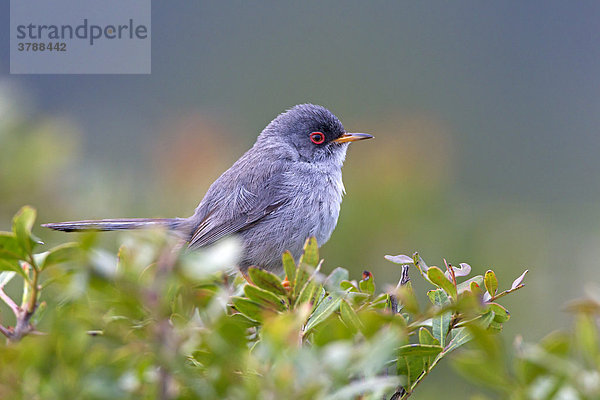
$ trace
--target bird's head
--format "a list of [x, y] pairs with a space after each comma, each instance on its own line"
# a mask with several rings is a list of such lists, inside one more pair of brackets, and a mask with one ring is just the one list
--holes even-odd
[[373, 136], [362, 133], [347, 133], [338, 118], [324, 107], [311, 104], [300, 104], [277, 116], [263, 131], [259, 137], [259, 141], [266, 142], [271, 146], [283, 145], [290, 151], [298, 154], [298, 158], [303, 161], [314, 162], [333, 160], [343, 162], [348, 144], [353, 141], [368, 139]]

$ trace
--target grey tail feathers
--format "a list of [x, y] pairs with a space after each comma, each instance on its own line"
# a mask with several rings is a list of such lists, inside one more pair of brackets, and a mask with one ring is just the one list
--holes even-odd
[[137, 229], [158, 228], [162, 227], [171, 230], [175, 230], [180, 227], [183, 219], [179, 218], [125, 218], [122, 219], [84, 220], [42, 224], [42, 226], [58, 231], [71, 232], [94, 231], [106, 231], [129, 230]]

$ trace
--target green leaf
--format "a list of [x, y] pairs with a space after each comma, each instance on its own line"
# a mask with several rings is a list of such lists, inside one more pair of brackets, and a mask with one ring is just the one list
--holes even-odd
[[345, 297], [349, 302], [351, 304], [355, 306], [355, 307], [359, 307], [364, 305], [368, 303], [370, 304], [371, 303], [367, 301], [372, 297], [368, 293], [356, 292], [346, 292]]
[[[432, 318], [432, 329], [433, 335], [439, 342], [443, 348], [446, 344], [446, 338], [451, 320], [451, 312], [442, 312]], [[437, 289], [428, 292], [428, 296], [433, 304], [441, 308], [442, 308], [450, 303], [447, 294], [441, 289]]]
[[438, 268], [433, 266], [428, 269], [427, 274], [430, 281], [442, 289], [455, 300], [457, 299], [457, 290], [453, 283], [446, 278], [443, 272]]
[[414, 253], [413, 256], [413, 261], [415, 265], [423, 277], [425, 277], [428, 281], [429, 279], [427, 276], [427, 272], [429, 268], [425, 262], [420, 256], [419, 253]]
[[301, 263], [297, 269], [293, 284], [293, 288], [292, 292], [293, 298], [297, 298], [305, 285], [308, 281], [310, 277], [309, 273], [305, 270], [306, 264]]
[[410, 344], [399, 347], [398, 352], [399, 356], [417, 356], [424, 357], [435, 356], [440, 353], [443, 349], [443, 347], [438, 345], [411, 344]]
[[231, 297], [234, 306], [237, 311], [243, 314], [247, 317], [255, 321], [262, 322], [263, 318], [264, 308], [257, 303], [250, 300], [246, 298], [240, 297]]
[[297, 268], [293, 257], [290, 251], [285, 251], [282, 256], [282, 262], [286, 276], [288, 280], [292, 285], [296, 275], [296, 270]]
[[376, 297], [371, 300], [370, 306], [375, 309], [384, 309], [389, 306], [390, 302], [390, 295], [387, 293], [381, 293]]
[[409, 356], [399, 356], [397, 362], [397, 369], [398, 375], [403, 375], [407, 377], [407, 382], [406, 387], [410, 389], [415, 382], [422, 373], [425, 367], [425, 358], [420, 356], [413, 357]]
[[490, 331], [495, 332], [497, 333], [502, 331], [503, 327], [502, 323], [496, 321], [492, 321], [489, 326], [488, 329]]
[[588, 363], [589, 367], [595, 368], [600, 351], [600, 346], [598, 338], [598, 328], [594, 317], [585, 314], [581, 314], [577, 316], [575, 323], [575, 343], [580, 353]]
[[484, 279], [485, 288], [490, 295], [493, 296], [497, 293], [498, 285], [498, 281], [495, 274], [492, 270], [488, 270], [485, 274]]
[[352, 307], [343, 299], [340, 304], [340, 313], [342, 320], [345, 324], [356, 332], [361, 328], [362, 324], [356, 313]]
[[249, 318], [243, 314], [239, 313], [238, 313], [231, 315], [227, 317], [229, 318], [237, 324], [243, 327], [244, 328], [248, 328], [261, 325], [260, 324], [260, 323], [256, 321]]
[[440, 289], [435, 289], [427, 292], [427, 296], [428, 296], [432, 304], [439, 306], [441, 308], [450, 305], [450, 301], [448, 296], [446, 292]]
[[493, 311], [495, 315], [493, 319], [495, 321], [501, 323], [506, 322], [510, 318], [510, 314], [505, 307], [502, 306], [496, 303], [488, 303], [488, 309]]
[[36, 244], [43, 244], [40, 240], [31, 233], [32, 228], [36, 217], [36, 213], [35, 209], [29, 206], [23, 206], [13, 218], [13, 231], [21, 248], [28, 254], [32, 253], [33, 249]]
[[492, 321], [494, 320], [495, 316], [495, 314], [493, 310], [489, 309], [486, 313], [483, 314], [480, 318], [476, 320], [478, 326], [479, 326], [484, 329], [487, 329]]
[[294, 304], [295, 307], [303, 303], [307, 303], [307, 302], [315, 304], [316, 302], [316, 298], [321, 291], [322, 286], [316, 283], [312, 280], [308, 280], [300, 292]]
[[254, 267], [250, 267], [248, 270], [248, 273], [253, 283], [258, 287], [265, 290], [278, 295], [287, 296], [288, 293], [286, 289], [282, 286], [281, 281], [276, 275], [272, 273], [262, 269]]
[[0, 232], [0, 259], [20, 260], [24, 260], [27, 258], [27, 254], [23, 251], [15, 234], [11, 232]]
[[12, 260], [0, 259], [0, 271], [9, 271], [17, 273], [23, 277], [26, 281], [29, 281], [29, 277], [25, 271], [23, 269], [20, 264], [18, 260]]
[[349, 273], [345, 268], [338, 267], [333, 270], [325, 280], [324, 285], [328, 291], [333, 292], [338, 291], [340, 287], [342, 281], [349, 279]]
[[359, 287], [361, 292], [370, 294], [371, 295], [374, 293], [375, 289], [374, 279], [372, 275], [369, 271], [364, 271], [363, 274], [363, 278], [359, 283]]
[[340, 283], [340, 288], [345, 291], [356, 292], [358, 292], [358, 288], [350, 281], [346, 280], [342, 280]]
[[427, 328], [423, 327], [422, 326], [419, 330], [419, 343], [425, 345], [432, 345], [439, 346], [440, 344], [439, 340], [435, 338]]
[[477, 275], [461, 283], [457, 284], [457, 291], [459, 294], [465, 291], [466, 290], [471, 290], [471, 285], [474, 283], [481, 287], [484, 283], [484, 279], [482, 275]]
[[404, 311], [413, 314], [419, 314], [419, 307], [416, 295], [415, 294], [410, 281], [407, 284], [396, 289], [395, 293], [398, 299], [399, 304], [402, 306], [402, 311]]
[[303, 255], [300, 257], [299, 264], [306, 264], [310, 266], [315, 267], [319, 264], [319, 260], [318, 245], [315, 237], [311, 237], [306, 240], [304, 247]]
[[469, 331], [472, 337], [472, 340], [480, 350], [484, 351], [490, 360], [500, 361], [503, 357], [503, 353], [500, 346], [499, 340], [496, 335], [491, 334], [494, 329], [492, 325], [495, 315], [493, 311], [489, 310], [478, 319], [475, 320], [465, 326]]
[[470, 282], [470, 285], [469, 290], [475, 294], [478, 295], [482, 294], [481, 293], [481, 287], [475, 282]]
[[444, 351], [444, 353], [448, 353], [454, 350], [467, 343], [472, 339], [472, 336], [466, 327], [461, 327], [452, 330], [450, 336], [450, 340], [447, 346]]
[[50, 266], [66, 262], [72, 260], [75, 256], [79, 250], [79, 245], [80, 244], [73, 242], [60, 245], [53, 248], [48, 251], [46, 256], [42, 263], [38, 263], [38, 266], [40, 269], [44, 269]]
[[279, 311], [285, 311], [287, 308], [283, 299], [272, 293], [252, 285], [247, 284], [244, 288], [244, 291], [247, 297], [251, 300], [267, 308], [270, 308]]
[[305, 335], [315, 328], [320, 324], [327, 320], [327, 318], [339, 308], [342, 299], [339, 297], [334, 297], [330, 295], [325, 297], [324, 297], [315, 310], [309, 318], [304, 329]]

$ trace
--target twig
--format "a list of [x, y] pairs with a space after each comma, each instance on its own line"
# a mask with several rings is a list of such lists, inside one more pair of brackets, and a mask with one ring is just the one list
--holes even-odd
[[451, 280], [455, 287], [457, 286], [457, 283], [455, 273], [453, 268], [451, 264], [447, 263], [446, 259], [444, 258], [443, 260], [447, 270], [451, 278]]
[[13, 300], [12, 298], [5, 293], [3, 288], [0, 288], [0, 299], [6, 303], [10, 308], [15, 316], [17, 317], [21, 309], [20, 308]]
[[[410, 278], [408, 273], [410, 265], [402, 265], [402, 270], [400, 279], [397, 287], [400, 287], [404, 286], [410, 282]], [[406, 392], [406, 389], [402, 386], [398, 386], [398, 387], [390, 399], [391, 400], [398, 400], [402, 398]], [[392, 312], [394, 314], [398, 313], [398, 299], [394, 294], [390, 294], [390, 300]]]
[[15, 316], [16, 320], [15, 327], [5, 327], [0, 325], [0, 332], [7, 337], [10, 341], [14, 342], [18, 341], [28, 334], [34, 332], [35, 328], [30, 321], [38, 306], [37, 302], [39, 290], [38, 284], [39, 270], [32, 259], [28, 264], [31, 268], [32, 277], [31, 281], [25, 279], [25, 285], [29, 285], [30, 291], [29, 296], [20, 307], [13, 300], [13, 299], [4, 292], [3, 288], [0, 288], [0, 299], [8, 305]]
[[491, 299], [487, 302], [492, 302], [506, 295], [522, 288], [526, 285], [525, 284], [521, 284], [513, 288], [509, 289], [502, 292], [490, 298]]

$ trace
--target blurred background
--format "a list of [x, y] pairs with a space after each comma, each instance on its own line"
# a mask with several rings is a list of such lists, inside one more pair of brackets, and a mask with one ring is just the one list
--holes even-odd
[[[504, 288], [526, 268], [530, 270], [527, 288], [505, 300], [513, 314], [506, 333], [509, 342], [518, 334], [533, 342], [552, 329], [567, 326], [567, 315], [557, 321], [554, 312], [598, 280], [600, 253], [600, 2], [374, 2], [280, 3], [156, 1], [152, 4], [152, 75], [9, 75], [8, 29], [0, 30], [0, 230], [10, 230], [10, 218], [24, 203], [38, 208], [39, 222], [89, 218], [190, 215], [212, 181], [249, 148], [262, 128], [277, 114], [298, 103], [311, 102], [329, 107], [350, 131], [371, 132], [377, 139], [352, 145], [343, 171], [347, 192], [336, 231], [322, 250], [327, 271], [342, 265], [358, 276], [364, 268], [373, 272], [379, 289], [398, 281], [400, 269], [382, 259], [385, 254], [411, 254], [417, 250], [430, 265], [468, 262], [478, 274], [493, 266]], [[418, 391], [421, 398], [453, 394], [460, 398], [473, 391], [467, 383], [451, 383], [463, 390], [450, 393], [443, 387], [457, 376], [445, 365]], [[36, 234], [52, 245], [70, 240], [66, 235], [35, 228]], [[118, 233], [103, 236], [107, 248], [117, 248], [121, 237]], [[8, 1], [0, 5], [0, 23], [8, 27]]]

